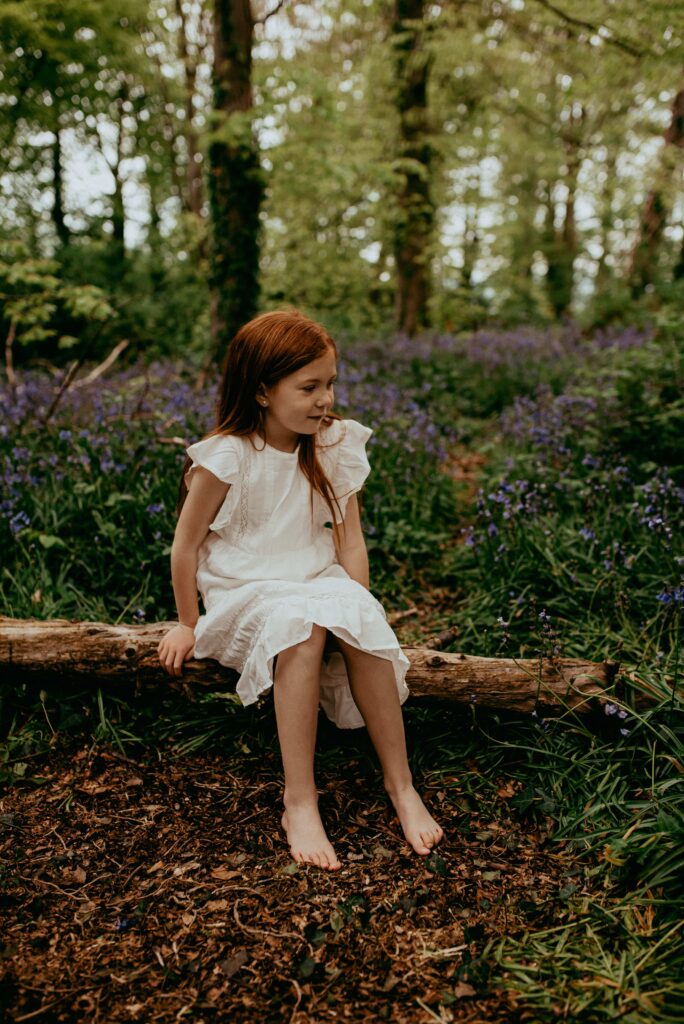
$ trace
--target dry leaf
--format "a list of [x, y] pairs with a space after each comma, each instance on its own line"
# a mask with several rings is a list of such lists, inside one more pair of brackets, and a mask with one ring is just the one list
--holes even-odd
[[210, 912], [226, 911], [228, 907], [228, 901], [224, 899], [219, 899], [217, 900], [210, 900], [204, 905], [204, 909]]
[[82, 924], [89, 920], [93, 915], [96, 909], [96, 905], [92, 902], [86, 901], [80, 905], [79, 908], [74, 912], [73, 918], [76, 923]]
[[248, 955], [246, 949], [239, 949], [235, 955], [221, 962], [219, 965], [222, 972], [226, 977], [231, 977], [248, 961]]
[[227, 880], [242, 876], [244, 872], [233, 870], [231, 870], [225, 866], [221, 866], [211, 871], [211, 876], [216, 879], [221, 880]]

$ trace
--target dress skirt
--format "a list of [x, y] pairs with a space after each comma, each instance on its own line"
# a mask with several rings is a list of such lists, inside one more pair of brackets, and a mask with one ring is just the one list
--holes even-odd
[[[400, 704], [410, 695], [405, 679], [409, 663], [387, 621], [383, 607], [369, 591], [351, 578], [339, 564], [332, 564], [317, 576], [303, 581], [271, 580], [235, 581], [235, 586], [227, 587], [225, 577], [213, 581], [205, 565], [201, 581], [206, 613], [200, 617], [195, 629], [195, 659], [209, 658], [240, 672], [236, 692], [245, 706], [252, 704], [273, 686], [274, 660], [280, 652], [309, 638], [315, 623], [352, 646], [392, 663]], [[365, 724], [352, 695], [343, 658], [339, 651], [324, 655], [321, 668], [320, 703], [327, 717], [340, 728], [358, 728]]]

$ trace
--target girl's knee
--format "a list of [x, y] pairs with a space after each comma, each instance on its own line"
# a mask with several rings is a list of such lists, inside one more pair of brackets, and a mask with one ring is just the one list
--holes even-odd
[[311, 634], [307, 639], [284, 650], [279, 653], [278, 658], [281, 662], [287, 660], [308, 661], [321, 660], [325, 646], [327, 630], [323, 627], [313, 624]]

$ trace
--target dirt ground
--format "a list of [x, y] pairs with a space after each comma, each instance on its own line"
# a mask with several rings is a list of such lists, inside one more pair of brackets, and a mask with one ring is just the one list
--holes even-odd
[[390, 1020], [399, 1024], [436, 1021], [509, 1022], [525, 1019], [506, 992], [506, 977], [485, 949], [489, 940], [542, 924], [573, 867], [539, 824], [521, 821], [510, 806], [516, 784], [498, 778], [493, 798], [480, 802], [458, 777], [413, 774], [417, 787], [446, 832], [445, 840], [425, 859], [414, 853], [405, 841], [376, 769], [355, 729], [343, 777], [328, 761], [316, 770], [322, 816], [344, 868], [333, 873], [291, 860], [281, 827], [281, 763], [276, 751], [166, 758], [153, 751], [137, 760], [84, 740], [61, 745], [4, 794], [0, 803], [0, 971], [0, 1006], [7, 1021], [78, 1021], [313, 1022]]

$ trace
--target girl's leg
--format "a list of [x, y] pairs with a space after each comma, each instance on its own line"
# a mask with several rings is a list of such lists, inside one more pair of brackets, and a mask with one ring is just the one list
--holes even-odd
[[274, 701], [280, 747], [285, 779], [284, 800], [285, 810], [280, 821], [286, 831], [292, 855], [296, 861], [312, 863], [325, 868], [337, 868], [342, 867], [324, 830], [318, 809], [318, 799], [313, 770], [319, 700], [320, 670], [326, 632], [325, 628], [314, 625], [309, 639], [280, 652], [277, 657], [274, 675]]
[[407, 756], [403, 718], [392, 664], [387, 660], [360, 650], [336, 637], [344, 659], [353, 697], [365, 721], [383, 769], [385, 788], [395, 808], [407, 840], [418, 853], [425, 854], [444, 836], [443, 831], [428, 811], [414, 787]]

